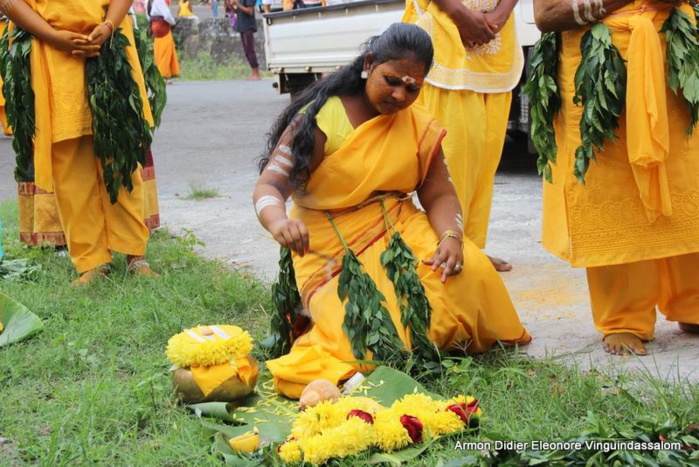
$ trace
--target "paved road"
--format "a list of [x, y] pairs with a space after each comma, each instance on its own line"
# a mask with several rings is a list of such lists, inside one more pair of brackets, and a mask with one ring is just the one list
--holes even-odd
[[[274, 94], [270, 79], [259, 82], [180, 82], [168, 87], [169, 102], [161, 127], [156, 134], [154, 149], [163, 224], [176, 234], [189, 229], [207, 245], [200, 252], [236, 268], [242, 268], [269, 282], [275, 275], [278, 248], [256, 221], [251, 202], [251, 193], [256, 177], [255, 159], [263, 147], [265, 133], [288, 98]], [[652, 354], [647, 357], [611, 357], [602, 352], [600, 339], [591, 322], [584, 271], [573, 268], [546, 252], [539, 243], [541, 184], [532, 167], [518, 168], [525, 159], [520, 148], [512, 146], [506, 158], [507, 166], [497, 176], [488, 252], [510, 260], [516, 268], [503, 276], [524, 323], [535, 338], [525, 351], [533, 357], [551, 356], [577, 362], [583, 367], [600, 366], [626, 371], [646, 368], [654, 375], [671, 379], [680, 376], [699, 380], [696, 362], [699, 358], [699, 339], [680, 333], [675, 325], [659, 318], [655, 341], [648, 346]], [[15, 187], [11, 174], [10, 139], [0, 139], [0, 201], [15, 197]], [[218, 189], [219, 197], [202, 201], [186, 200], [193, 187]]]

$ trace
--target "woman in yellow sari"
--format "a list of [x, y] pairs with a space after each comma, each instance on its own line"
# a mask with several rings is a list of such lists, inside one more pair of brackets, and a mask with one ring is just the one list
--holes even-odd
[[[526, 344], [531, 338], [520, 322], [505, 287], [484, 253], [463, 235], [458, 220], [460, 209], [440, 147], [445, 131], [424, 108], [414, 104], [432, 62], [433, 50], [428, 34], [411, 24], [394, 24], [381, 35], [370, 40], [364, 53], [339, 71], [316, 83], [285, 110], [272, 129], [266, 157], [261, 161], [261, 174], [253, 196], [259, 220], [281, 245], [293, 251], [293, 266], [304, 313], [311, 319], [311, 325], [294, 343], [290, 353], [267, 363], [280, 393], [297, 398], [304, 386], [314, 379], [323, 378], [338, 383], [360, 369], [356, 352], [357, 340], [346, 337], [346, 302], [338, 294], [347, 253], [351, 249], [382, 296], [381, 305], [371, 310], [370, 324], [385, 317], [383, 331], [394, 329], [401, 345], [413, 351], [420, 338], [443, 350], [461, 349], [472, 354], [485, 351], [498, 341]], [[425, 328], [426, 336], [415, 336], [405, 324], [395, 287], [382, 262], [383, 255], [396, 231], [418, 260], [414, 267], [433, 313]], [[366, 335], [367, 359], [384, 349], [372, 345], [371, 331]], [[284, 200], [293, 196], [293, 207], [287, 216]], [[412, 204], [412, 192], [416, 192], [424, 211]], [[351, 335], [361, 334], [367, 329], [351, 329]]]
[[[126, 254], [129, 272], [139, 275], [155, 275], [144, 258], [150, 233], [143, 220], [143, 186], [139, 169], [132, 173], [133, 190], [120, 189], [116, 203], [112, 204], [104, 184], [104, 174], [95, 152], [92, 130], [92, 114], [88, 101], [86, 74], [86, 58], [99, 55], [101, 46], [119, 27], [130, 43], [134, 43], [131, 20], [125, 17], [132, 2], [128, 0], [103, 0], [88, 2], [77, 2], [66, 0], [2, 0], [0, 10], [16, 25], [32, 35], [30, 67], [36, 125], [33, 142], [34, 184], [41, 190], [55, 192], [55, 199], [73, 264], [80, 275], [73, 285], [84, 285], [106, 275], [114, 250]], [[129, 45], [125, 50], [143, 102], [143, 118], [153, 123], [135, 47]], [[134, 126], [141, 123], [134, 120], [120, 123]]]
[[[667, 84], [666, 42], [664, 33], [659, 33], [674, 6], [695, 23], [692, 7], [684, 2], [653, 0], [534, 0], [537, 26], [544, 31], [560, 31], [559, 61], [556, 80], [561, 92], [561, 109], [554, 122], [558, 150], [557, 163], [553, 168], [553, 183], [544, 183], [542, 244], [552, 253], [578, 267], [586, 267], [594, 324], [603, 335], [604, 349], [611, 354], [635, 353], [642, 356], [648, 352], [643, 342], [653, 339], [657, 309], [686, 332], [699, 333], [699, 159], [699, 130], [695, 127], [691, 137], [685, 133], [690, 124], [690, 116], [681, 96], [675, 95]], [[612, 41], [619, 51], [627, 69], [626, 110], [620, 115], [616, 142], [606, 142], [585, 176], [585, 184], [580, 183], [574, 174], [576, 148], [581, 145], [580, 122], [584, 107], [574, 104], [576, 71], [581, 61], [581, 40], [595, 22], [602, 22], [611, 32]]]

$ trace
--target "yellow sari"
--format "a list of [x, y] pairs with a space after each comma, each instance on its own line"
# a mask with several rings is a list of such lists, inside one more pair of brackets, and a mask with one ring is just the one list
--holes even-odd
[[[693, 136], [689, 137], [684, 133], [689, 124], [689, 115], [685, 103], [670, 90], [666, 83], [665, 42], [664, 34], [657, 34], [668, 15], [669, 6], [655, 2], [636, 0], [603, 21], [612, 30], [612, 40], [627, 63], [628, 75], [626, 110], [621, 116], [617, 143], [607, 143], [587, 172], [585, 185], [579, 183], [573, 175], [574, 153], [580, 142], [579, 123], [583, 107], [573, 104], [575, 72], [581, 59], [580, 40], [588, 28], [561, 33], [562, 49], [559, 68], [558, 83], [561, 88], [562, 107], [555, 122], [558, 156], [557, 164], [553, 169], [553, 185], [545, 182], [542, 243], [548, 250], [577, 267], [608, 266], [682, 255], [699, 251], [699, 130], [695, 128]], [[680, 8], [693, 19], [695, 15], [687, 4]]]
[[[513, 14], [490, 43], [470, 49], [464, 47], [457, 28], [451, 19], [433, 3], [428, 0], [406, 0], [406, 10], [402, 21], [417, 24], [431, 36], [435, 52], [434, 64], [426, 79], [418, 100], [433, 113], [449, 132], [442, 146], [462, 209], [465, 235], [481, 248], [485, 247], [492, 200], [494, 179], [504, 144], [512, 96], [511, 91], [519, 82], [524, 65], [523, 53], [517, 39]], [[496, 8], [499, 0], [461, 0], [469, 10], [488, 12]]]
[[[326, 216], [330, 214], [345, 241], [358, 257], [366, 271], [386, 298], [385, 304], [403, 342], [410, 348], [409, 335], [400, 323], [400, 312], [393, 285], [380, 262], [380, 254], [386, 250], [391, 231], [387, 231], [380, 202], [374, 200], [377, 195], [389, 193], [384, 198], [388, 218], [419, 260], [430, 258], [434, 253], [438, 239], [430, 225], [426, 214], [415, 206], [407, 195], [417, 189], [424, 180], [432, 160], [439, 151], [444, 131], [427, 111], [416, 104], [394, 115], [375, 117], [353, 130], [335, 152], [328, 153], [310, 178], [306, 193], [295, 193], [291, 217], [302, 220], [309, 230], [311, 254], [293, 257], [296, 279], [304, 307], [310, 313], [312, 324], [308, 331], [296, 340], [289, 354], [266, 363], [280, 393], [296, 399], [305, 385], [314, 379], [323, 378], [337, 383], [361, 368], [355, 362], [350, 343], [343, 331], [344, 307], [337, 295], [338, 277], [344, 253], [340, 240]], [[439, 280], [441, 272], [419, 263], [417, 271], [433, 310], [428, 336], [441, 349], [464, 349], [470, 353], [484, 352], [497, 341], [527, 343], [531, 338], [520, 322], [503, 283], [485, 255], [470, 240], [464, 239], [464, 271], [443, 283]], [[321, 114], [330, 106], [342, 105], [339, 99], [329, 100], [321, 110]], [[326, 130], [319, 113], [318, 124], [327, 136], [334, 132]], [[326, 113], [345, 116], [344, 111]], [[333, 122], [337, 126], [342, 127], [344, 122]]]

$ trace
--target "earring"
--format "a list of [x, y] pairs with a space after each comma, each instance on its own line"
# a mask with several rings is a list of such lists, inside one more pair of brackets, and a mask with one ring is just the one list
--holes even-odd
[[368, 77], [368, 71], [364, 70], [360, 73], [360, 77], [363, 79], [367, 79]]

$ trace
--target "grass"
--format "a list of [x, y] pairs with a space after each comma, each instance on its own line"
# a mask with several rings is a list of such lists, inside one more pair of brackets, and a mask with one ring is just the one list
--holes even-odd
[[[76, 276], [68, 259], [56, 256], [51, 249], [26, 249], [18, 243], [15, 202], [0, 203], [5, 251], [9, 257], [29, 257], [41, 270], [33, 282], [0, 282], [3, 292], [26, 305], [46, 323], [44, 331], [27, 341], [0, 349], [0, 437], [8, 441], [0, 444], [0, 465], [138, 465], [169, 466], [216, 465], [222, 463], [211, 451], [212, 443], [197, 419], [176, 402], [170, 383], [164, 350], [170, 336], [198, 324], [232, 323], [248, 329], [258, 343], [265, 334], [271, 305], [268, 285], [197, 256], [192, 250], [197, 241], [191, 234], [175, 239], [162, 230], [153, 236], [147, 258], [161, 275], [160, 279], [127, 277], [123, 256], [116, 259], [111, 278], [88, 288], [75, 290], [68, 285]], [[472, 394], [480, 399], [484, 412], [480, 436], [438, 439], [414, 465], [472, 465], [474, 453], [455, 450], [455, 442], [495, 439], [560, 441], [578, 436], [591, 425], [585, 417], [592, 415], [601, 427], [630, 431], [640, 416], [695, 421], [699, 412], [699, 390], [696, 385], [667, 384], [639, 374], [611, 375], [562, 366], [551, 361], [535, 361], [510, 351], [496, 350], [481, 357], [448, 359], [444, 377], [426, 383], [429, 390], [445, 395]], [[336, 463], [343, 466], [365, 465], [367, 456]]]
[[251, 75], [251, 69], [247, 62], [242, 58], [235, 56], [231, 56], [225, 63], [217, 64], [211, 55], [201, 50], [194, 59], [190, 59], [180, 58], [180, 74], [177, 79], [183, 81], [201, 81], [224, 80], [235, 80], [244, 79]]
[[202, 200], [219, 197], [221, 193], [215, 188], [206, 187], [198, 185], [190, 185], [190, 193], [186, 197], [186, 199], [201, 201]]

